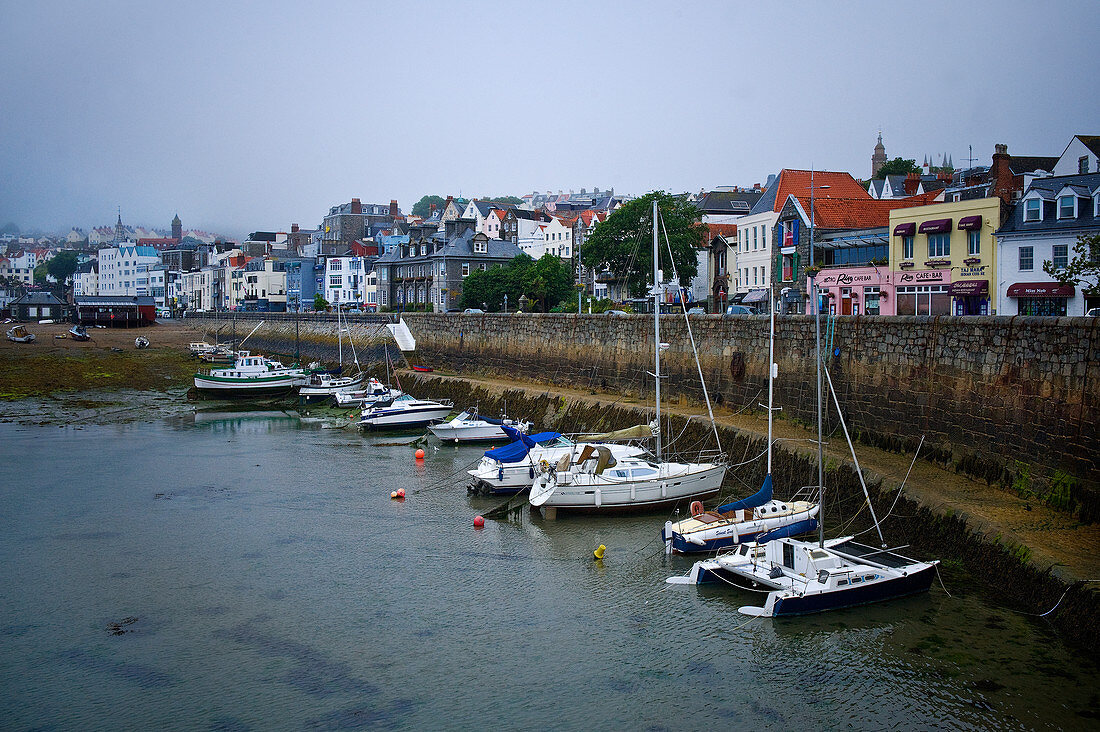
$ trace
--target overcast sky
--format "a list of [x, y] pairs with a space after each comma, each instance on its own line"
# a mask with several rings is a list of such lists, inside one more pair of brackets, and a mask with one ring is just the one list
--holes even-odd
[[1100, 134], [1100, 103], [1091, 38], [1100, 24], [1098, 2], [678, 2], [260, 2], [69, 2], [0, 0], [0, 221], [49, 230], [112, 224], [120, 206], [125, 224], [165, 227], [177, 212], [186, 226], [237, 236], [252, 231], [316, 226], [330, 206], [358, 197], [365, 202], [399, 201], [406, 214], [423, 194], [489, 196], [598, 187], [638, 194], [658, 188], [674, 191], [759, 183], [783, 167], [845, 170], [866, 178], [879, 129], [890, 158], [950, 154], [960, 167], [971, 144], [978, 164], [988, 164], [996, 142], [1021, 155], [1059, 155], [1073, 134]]

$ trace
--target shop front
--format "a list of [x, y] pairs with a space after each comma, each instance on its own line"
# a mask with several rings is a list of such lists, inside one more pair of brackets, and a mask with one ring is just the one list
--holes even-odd
[[949, 291], [954, 301], [954, 314], [958, 316], [973, 315], [989, 315], [989, 282], [985, 279], [956, 280], [950, 284]]
[[[889, 272], [872, 266], [859, 267], [828, 269], [820, 271], [816, 277], [821, 303], [821, 313], [833, 315], [894, 315], [894, 304], [892, 287]], [[811, 282], [807, 280], [807, 291]]]
[[1016, 283], [1010, 286], [1007, 291], [1007, 296], [1016, 299], [1017, 305], [1017, 314], [1021, 315], [1042, 316], [1066, 316], [1068, 303], [1075, 296], [1075, 287], [1071, 285], [1066, 285], [1056, 282], [1044, 283]]
[[895, 315], [951, 315], [951, 269], [928, 269], [912, 271], [905, 270], [894, 272], [892, 277], [895, 287]]

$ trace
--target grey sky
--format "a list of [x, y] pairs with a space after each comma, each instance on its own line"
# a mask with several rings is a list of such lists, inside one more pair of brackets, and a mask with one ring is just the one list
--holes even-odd
[[1005, 142], [1014, 154], [1058, 155], [1073, 134], [1100, 134], [1100, 106], [1088, 37], [1100, 24], [1100, 4], [1093, 2], [616, 3], [218, 2], [35, 2], [0, 0], [0, 222], [52, 229], [113, 223], [118, 205], [127, 224], [165, 227], [177, 211], [186, 226], [232, 234], [316, 225], [331, 205], [353, 198], [385, 203], [396, 197], [406, 213], [422, 194], [499, 195], [597, 186], [632, 193], [752, 184], [785, 166], [845, 170], [864, 178], [880, 126], [889, 157], [950, 153], [958, 167], [971, 144], [979, 163], [988, 163], [994, 143]]

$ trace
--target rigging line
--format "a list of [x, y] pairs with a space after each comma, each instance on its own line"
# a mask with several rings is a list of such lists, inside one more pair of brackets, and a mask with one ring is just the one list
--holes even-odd
[[[684, 300], [684, 289], [680, 286], [669, 238], [662, 213], [658, 210], [662, 229], [672, 268], [674, 281], [677, 285], [679, 291], [681, 307], [683, 311], [686, 327], [692, 347], [694, 359], [697, 367], [701, 385], [708, 411], [718, 450], [722, 450], [720, 438], [715, 421], [710, 399], [698, 354], [693, 333]], [[661, 344], [657, 344], [658, 349]]]
[[472, 462], [465, 466], [459, 468], [450, 474], [423, 487], [412, 491], [413, 495], [442, 487], [449, 487], [449, 481], [479, 463], [481, 458], [477, 458]]

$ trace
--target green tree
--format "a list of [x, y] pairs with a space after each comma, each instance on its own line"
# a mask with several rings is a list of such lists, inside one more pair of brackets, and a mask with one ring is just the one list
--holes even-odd
[[574, 286], [574, 277], [571, 265], [560, 258], [548, 252], [528, 267], [523, 274], [522, 283], [523, 294], [538, 302], [540, 312], [546, 312], [558, 305], [561, 301], [575, 295]]
[[488, 199], [483, 199], [492, 203], [496, 203], [518, 205], [522, 204], [523, 200], [521, 198], [513, 196], [501, 196], [499, 197], [495, 197]]
[[58, 282], [64, 284], [72, 277], [77, 268], [77, 252], [73, 250], [63, 250], [46, 262], [46, 272]]
[[[580, 254], [581, 262], [588, 267], [609, 270], [626, 278], [629, 291], [633, 296], [643, 296], [652, 277], [653, 264], [652, 251], [652, 203], [656, 198], [663, 226], [659, 232], [659, 265], [668, 277], [673, 272], [668, 258], [670, 246], [680, 286], [687, 287], [698, 270], [697, 251], [705, 245], [706, 229], [698, 223], [698, 210], [685, 198], [675, 197], [661, 190], [626, 203], [595, 228], [592, 234], [585, 242]], [[668, 244], [664, 237], [667, 229]]]
[[903, 159], [900, 156], [886, 162], [875, 175], [874, 179], [883, 179], [888, 175], [906, 175], [910, 173], [920, 173], [921, 169], [916, 164], [915, 159]]
[[1080, 287], [1083, 293], [1088, 296], [1100, 295], [1100, 234], [1079, 235], [1073, 249], [1073, 255], [1065, 267], [1056, 268], [1051, 260], [1044, 261], [1043, 270], [1061, 283]]
[[528, 254], [519, 254], [504, 266], [493, 266], [485, 270], [474, 270], [463, 282], [462, 295], [460, 307], [484, 307], [490, 311], [499, 311], [503, 306], [505, 294], [510, 307], [518, 307], [524, 292], [526, 274], [535, 262]]
[[424, 195], [413, 207], [411, 213], [415, 216], [425, 218], [429, 217], [431, 205], [435, 204], [440, 211], [445, 204], [447, 199], [436, 195]]
[[315, 293], [313, 306], [315, 311], [325, 311], [330, 307], [330, 303], [325, 299], [321, 293]]

